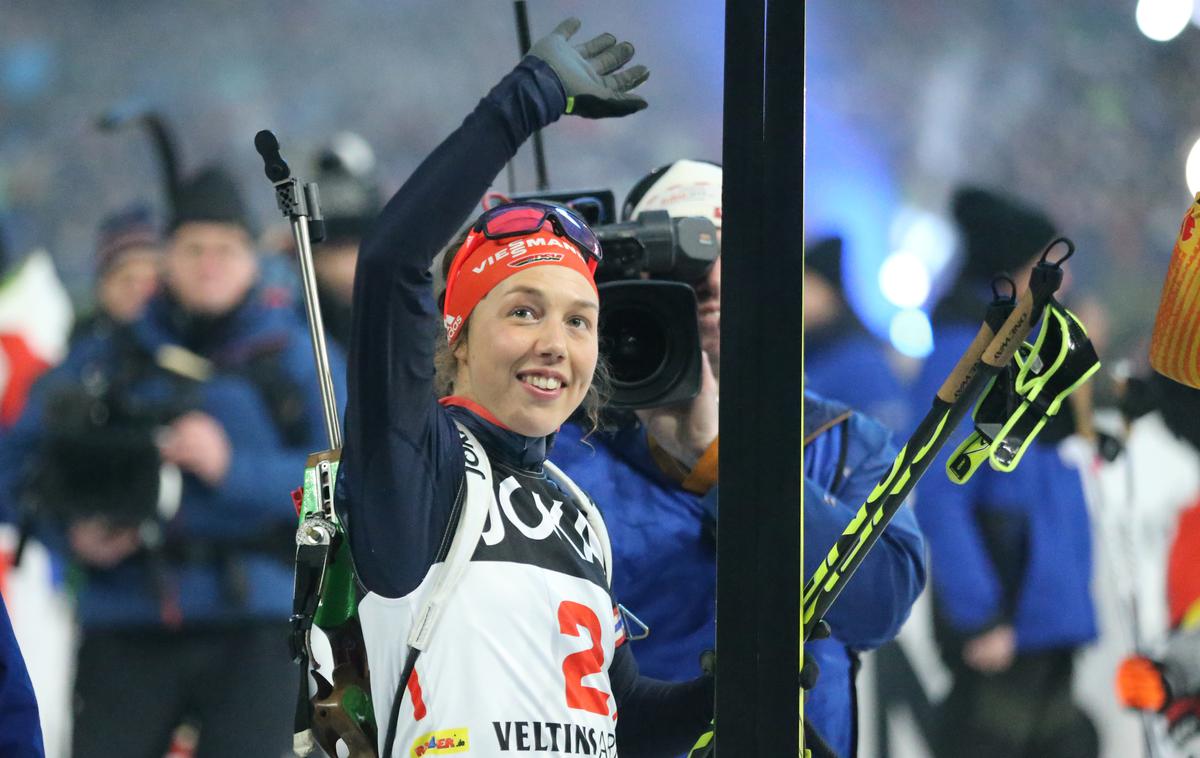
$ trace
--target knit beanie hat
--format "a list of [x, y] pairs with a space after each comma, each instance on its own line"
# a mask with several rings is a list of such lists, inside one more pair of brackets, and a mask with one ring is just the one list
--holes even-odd
[[952, 213], [962, 238], [963, 262], [960, 278], [985, 282], [998, 272], [1014, 272], [1029, 263], [1053, 238], [1056, 231], [1054, 223], [1041, 211], [1011, 196], [995, 191], [973, 186], [962, 186], [955, 191], [951, 202]]
[[238, 188], [232, 177], [224, 170], [215, 166], [211, 166], [181, 182], [176, 191], [173, 215], [169, 231], [173, 233], [182, 225], [189, 222], [212, 222], [238, 225], [253, 235], [254, 231]]
[[109, 215], [102, 221], [98, 231], [95, 258], [95, 267], [97, 276], [102, 276], [112, 268], [126, 252], [138, 248], [159, 250], [161, 243], [161, 239], [148, 206], [136, 204]]

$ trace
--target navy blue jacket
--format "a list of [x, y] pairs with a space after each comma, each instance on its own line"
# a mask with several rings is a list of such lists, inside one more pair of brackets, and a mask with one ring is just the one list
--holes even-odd
[[29, 675], [20, 650], [4, 603], [0, 600], [0, 755], [24, 758], [41, 758], [45, 754], [37, 704]]
[[[916, 489], [916, 513], [930, 546], [934, 598], [940, 620], [962, 639], [1003, 623], [1014, 624], [1018, 652], [1077, 646], [1095, 639], [1096, 627], [1089, 585], [1091, 574], [1091, 542], [1089, 519], [1078, 472], [1063, 463], [1053, 445], [1031, 444], [1015, 472], [1003, 474], [983, 465], [964, 486], [949, 481], [944, 469], [947, 457], [972, 428], [969, 415], [951, 437]], [[913, 390], [913, 407], [925, 414], [935, 394], [977, 332], [978, 324], [953, 323], [934, 326], [936, 349], [923, 367]]]
[[[84, 628], [230, 623], [259, 618], [285, 622], [291, 610], [293, 532], [297, 515], [289, 493], [301, 483], [306, 454], [328, 447], [307, 328], [291, 308], [266, 306], [254, 291], [233, 313], [191, 334], [165, 296], [152, 301], [143, 317], [132, 325], [133, 344], [151, 357], [164, 345], [180, 345], [211, 360], [217, 371], [190, 392], [190, 408], [210, 415], [223, 427], [233, 450], [225, 481], [215, 489], [186, 472], [180, 510], [164, 528], [169, 564], [157, 579], [143, 550], [110, 569], [89, 569], [78, 599], [78, 615]], [[47, 397], [64, 383], [77, 384], [83, 376], [97, 370], [113, 375], [116, 363], [128, 360], [129, 350], [111, 332], [97, 331], [74, 342], [65, 361], [40, 379], [19, 422], [0, 442], [0, 453], [8, 463], [0, 472], [0, 492], [10, 504], [21, 484], [19, 476], [39, 447]], [[297, 437], [287, 442], [282, 428], [273, 418], [262, 386], [246, 372], [249, 363], [268, 353], [279, 377], [303, 404]], [[129, 394], [144, 400], [162, 400], [179, 389], [159, 370], [134, 383]], [[334, 377], [343, 377], [344, 359], [335, 350], [330, 357]]]
[[[389, 202], [362, 245], [356, 273], [344, 449], [336, 492], [338, 512], [346, 523], [357, 573], [366, 589], [386, 597], [401, 597], [418, 586], [434, 560], [465, 474], [464, 456], [453, 421], [456, 417], [473, 429], [493, 461], [540, 473], [548, 439], [526, 437], [500, 427], [461, 407], [446, 409], [437, 402], [434, 389], [434, 350], [446, 338], [432, 292], [431, 261], [471, 214], [495, 177], [529, 135], [563, 115], [566, 105], [565, 92], [552, 70], [538, 59], [526, 58], [478, 104], [464, 122], [426, 158]], [[679, 686], [641, 678], [628, 645], [618, 646], [609, 674], [621, 714], [617, 735], [622, 756], [671, 754], [690, 746], [711, 717], [711, 680], [701, 679]]]
[[[687, 491], [662, 473], [650, 456], [643, 426], [631, 426], [615, 433], [596, 433], [582, 443], [583, 430], [573, 422], [564, 426], [556, 440], [551, 458], [590, 493], [604, 513], [614, 548], [614, 592], [652, 630], [648, 638], [633, 642], [640, 664], [649, 675], [666, 679], [680, 679], [696, 675], [700, 653], [715, 646], [715, 550], [705, 520], [711, 518], [712, 492], [705, 498]], [[874, 648], [895, 636], [925, 584], [924, 544], [911, 510], [903, 507], [827, 615], [835, 638], [808, 643], [822, 674], [806, 705], [806, 716], [840, 756], [854, 754], [853, 652]], [[884, 427], [859, 414], [851, 414], [844, 424], [832, 424], [805, 447], [805, 576], [810, 576], [892, 462], [896, 452]], [[844, 408], [806, 393], [805, 412], [806, 437], [840, 416]], [[845, 460], [837, 473], [845, 434]]]

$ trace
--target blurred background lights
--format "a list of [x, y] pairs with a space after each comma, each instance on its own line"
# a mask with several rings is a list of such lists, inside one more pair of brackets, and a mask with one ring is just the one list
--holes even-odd
[[1161, 42], [1169, 41], [1182, 32], [1192, 18], [1194, 4], [1193, 0], [1140, 0], [1136, 6], [1135, 17], [1139, 30], [1148, 38]]
[[930, 322], [926, 314], [919, 309], [909, 308], [899, 312], [892, 318], [889, 328], [889, 339], [893, 346], [904, 355], [916, 358], [924, 358], [933, 351], [933, 336]]
[[930, 276], [925, 264], [917, 254], [906, 250], [899, 250], [888, 256], [881, 265], [878, 276], [880, 290], [889, 302], [901, 308], [916, 308], [924, 303], [930, 292]]
[[1186, 159], [1185, 170], [1186, 182], [1190, 193], [1194, 195], [1200, 191], [1200, 138], [1198, 138], [1191, 148]]
[[881, 262], [877, 275], [878, 290], [893, 308], [918, 308], [929, 301], [938, 276], [952, 260], [955, 243], [955, 231], [942, 216], [907, 204], [901, 207], [894, 216], [888, 230], [890, 250], [894, 251]]

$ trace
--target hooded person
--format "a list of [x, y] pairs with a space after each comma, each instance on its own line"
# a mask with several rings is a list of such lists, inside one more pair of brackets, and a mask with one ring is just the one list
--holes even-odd
[[[1016, 471], [1004, 474], [984, 466], [963, 485], [952, 483], [943, 473], [950, 450], [943, 449], [916, 490], [917, 516], [929, 544], [936, 631], [942, 656], [954, 675], [953, 690], [938, 709], [939, 734], [933, 740], [937, 756], [1096, 756], [1098, 748], [1094, 727], [1072, 700], [1070, 689], [1075, 651], [1096, 637], [1095, 613], [1089, 587], [1092, 563], [1089, 519], [1079, 473], [1062, 462], [1053, 444], [1041, 439], [1030, 446]], [[1021, 200], [992, 189], [964, 185], [954, 192], [950, 207], [961, 238], [961, 266], [956, 281], [932, 313], [934, 351], [923, 365], [910, 393], [912, 408], [925, 407], [974, 337], [990, 297], [990, 279], [999, 272], [1010, 273], [1020, 292], [1027, 285], [1030, 269], [1055, 234], [1055, 226], [1046, 214]], [[964, 438], [972, 429], [969, 417], [950, 438]]]
[[858, 318], [847, 298], [843, 280], [844, 242], [839, 236], [820, 238], [805, 248], [804, 298], [804, 339], [806, 387], [825, 397], [837, 399], [879, 421], [893, 431], [904, 430], [908, 424], [909, 412], [907, 395], [894, 369], [898, 357], [893, 349], [869, 331]]
[[[183, 182], [176, 197], [163, 262], [163, 288], [126, 328], [84, 334], [72, 344], [66, 360], [36, 384], [26, 412], [0, 446], [13, 465], [0, 474], [0, 489], [8, 502], [22, 496], [52, 506], [56, 542], [82, 575], [76, 608], [82, 634], [75, 685], [74, 756], [157, 756], [166, 752], [173, 729], [187, 717], [200, 727], [198, 754], [280, 755], [290, 747], [295, 673], [283, 644], [291, 611], [293, 507], [288, 498], [308, 453], [327, 443], [307, 327], [290, 308], [271, 307], [257, 294], [258, 265], [247, 216], [235, 183], [225, 171], [210, 167]], [[334, 377], [342, 377], [342, 358], [331, 354]], [[111, 474], [133, 466], [128, 478]]]
[[[701, 391], [695, 399], [677, 406], [641, 409], [619, 428], [592, 433], [577, 420], [562, 425], [551, 458], [602, 502], [617, 563], [627, 567], [614, 578], [618, 596], [649, 628], [649, 635], [632, 641], [644, 671], [653, 676], [674, 681], [696, 675], [702, 654], [715, 646], [716, 559], [715, 542], [719, 453], [717, 420], [720, 356], [720, 258], [704, 278], [695, 284], [703, 361]], [[901, 510], [829, 614], [834, 637], [805, 644], [821, 672], [804, 708], [807, 721], [840, 757], [856, 754], [855, 676], [857, 652], [878, 646], [895, 635], [924, 584], [924, 547], [911, 510]], [[811, 574], [889, 466], [895, 453], [885, 427], [839, 403], [805, 392], [805, 576]], [[721, 229], [722, 168], [706, 161], [680, 160], [653, 171], [634, 186], [624, 204], [626, 219], [648, 210], [666, 210], [672, 217], [705, 216]]]

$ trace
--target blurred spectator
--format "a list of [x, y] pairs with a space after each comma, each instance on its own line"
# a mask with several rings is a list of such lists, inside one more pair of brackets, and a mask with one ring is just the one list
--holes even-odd
[[804, 330], [806, 386], [818, 394], [839, 400], [881, 422], [894, 432], [908, 429], [909, 419], [907, 396], [892, 367], [897, 357], [891, 347], [871, 334], [857, 317], [846, 298], [842, 276], [844, 250], [842, 238], [829, 237], [806, 246], [804, 280]]
[[[700, 394], [682, 405], [641, 409], [613, 429], [584, 436], [586, 427], [574, 421], [562, 425], [551, 458], [594, 497], [603, 509], [617, 564], [628, 567], [614, 575], [614, 594], [650, 627], [649, 637], [632, 641], [641, 669], [649, 676], [676, 681], [695, 676], [699, 654], [715, 646], [716, 555], [714, 538], [718, 491], [719, 441], [717, 435], [720, 353], [720, 258], [702, 281], [694, 283], [704, 361]], [[855, 678], [859, 653], [894, 637], [925, 582], [924, 547], [911, 510], [902, 509], [827, 616], [834, 636], [805, 644], [821, 673], [805, 704], [808, 722], [842, 758], [856, 755]], [[805, 576], [810, 576], [894, 460], [888, 429], [843, 405], [806, 392], [804, 400]], [[666, 210], [674, 216], [705, 215], [720, 229], [722, 168], [705, 162], [678, 161], [643, 178], [624, 202], [628, 219], [645, 210]]]
[[109, 216], [101, 225], [98, 236], [95, 260], [96, 277], [95, 288], [96, 301], [94, 313], [77, 323], [75, 332], [77, 336], [99, 329], [108, 329], [118, 325], [130, 323], [140, 316], [146, 304], [158, 290], [162, 263], [162, 239], [146, 206], [136, 205]]
[[[1166, 717], [1169, 736], [1183, 754], [1194, 755], [1200, 752], [1200, 499], [1196, 499], [1181, 511], [1167, 562], [1166, 595], [1170, 629], [1165, 645], [1156, 646], [1161, 651], [1152, 657], [1136, 651], [1122, 662], [1117, 670], [1116, 683], [1118, 698], [1126, 707], [1160, 713]], [[1180, 441], [1200, 454], [1200, 391], [1156, 375], [1151, 381], [1156, 387], [1163, 420]]]
[[[953, 688], [940, 707], [935, 753], [940, 756], [1046, 756], [1092, 758], [1099, 752], [1094, 726], [1072, 700], [1071, 688], [1074, 652], [1097, 636], [1090, 589], [1091, 551], [1088, 515], [1078, 473], [1064, 465], [1051, 441], [1040, 439], [1029, 447], [1017, 471], [1005, 475], [982, 466], [964, 486], [951, 483], [943, 471], [951, 445], [933, 462], [917, 493], [917, 515], [930, 547], [935, 626], [942, 655], [953, 676]], [[1027, 285], [1030, 268], [1056, 230], [1047, 216], [1015, 199], [988, 190], [965, 186], [953, 194], [953, 214], [964, 242], [961, 274], [932, 314], [935, 351], [923, 367], [912, 391], [912, 407], [925, 407], [976, 334], [987, 304], [990, 278], [998, 271], [1010, 271], [1021, 290]], [[967, 418], [952, 439], [962, 439], [972, 428]]]
[[336, 134], [318, 156], [316, 180], [319, 187], [321, 208], [325, 219], [326, 241], [314, 247], [314, 264], [323, 321], [328, 335], [343, 348], [348, 348], [355, 267], [361, 240], [381, 210], [383, 201], [376, 179], [375, 157], [368, 143], [359, 135], [349, 132]]
[[[291, 602], [294, 509], [288, 494], [300, 478], [306, 454], [326, 444], [307, 331], [292, 309], [264, 306], [257, 288], [258, 264], [238, 190], [224, 173], [212, 168], [184, 183], [177, 201], [164, 263], [164, 290], [129, 327], [83, 337], [74, 343], [65, 362], [36, 384], [27, 410], [0, 446], [7, 465], [0, 475], [0, 488], [9, 502], [23, 491], [47, 518], [66, 527], [60, 546], [78, 566], [77, 610], [82, 630], [77, 669], [74, 756], [162, 757], [175, 727], [187, 718], [200, 725], [198, 755], [279, 755], [289, 748], [296, 676], [284, 645]], [[333, 355], [334, 376], [341, 377], [345, 363]]]
[[[1101, 637], [1077, 662], [1075, 691], [1081, 703], [1096, 720], [1106, 757], [1139, 754], [1149, 740], [1162, 743], [1158, 728], [1147, 730], [1147, 719], [1122, 708], [1110, 689], [1114, 669], [1131, 651], [1156, 652], [1165, 643], [1171, 626], [1167, 582], [1167, 556], [1183, 511], [1200, 497], [1200, 450], [1187, 438], [1200, 430], [1193, 422], [1200, 412], [1188, 388], [1175, 385], [1184, 395], [1172, 391], [1170, 381], [1158, 376], [1129, 376], [1128, 362], [1115, 362], [1112, 371], [1119, 409], [1101, 409], [1096, 415], [1097, 448], [1080, 435], [1060, 445], [1060, 453], [1080, 467], [1092, 518], [1095, 556], [1092, 586]], [[1085, 322], [1091, 335], [1093, 324]], [[1167, 749], [1159, 744], [1160, 754]]]

